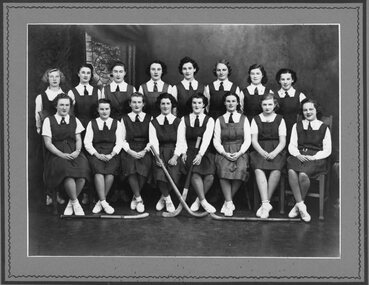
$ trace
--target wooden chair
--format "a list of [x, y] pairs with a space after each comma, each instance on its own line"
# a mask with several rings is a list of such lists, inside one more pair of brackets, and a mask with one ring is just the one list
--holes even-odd
[[[324, 203], [329, 197], [330, 182], [331, 176], [330, 178], [331, 160], [329, 156], [326, 161], [327, 165], [327, 172], [319, 175], [317, 178], [310, 178], [313, 180], [317, 180], [319, 183], [319, 193], [307, 193], [307, 197], [319, 198], [319, 219], [324, 221]], [[288, 176], [287, 172], [281, 175], [280, 186], [280, 213], [284, 215], [285, 199], [285, 194], [292, 194], [292, 190], [286, 190], [286, 180]], [[324, 122], [329, 128], [331, 132], [332, 126], [333, 116], [323, 116], [320, 120]]]

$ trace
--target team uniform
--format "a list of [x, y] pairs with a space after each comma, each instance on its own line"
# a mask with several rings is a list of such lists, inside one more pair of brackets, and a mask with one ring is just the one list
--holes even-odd
[[140, 159], [136, 159], [131, 156], [126, 152], [130, 149], [137, 152], [141, 151], [145, 149], [148, 151], [150, 150], [149, 137], [149, 125], [151, 118], [149, 115], [142, 112], [136, 115], [133, 111], [123, 116], [122, 121], [122, 131], [123, 143], [122, 147], [124, 151], [121, 152], [121, 169], [124, 179], [130, 175], [134, 174], [138, 174], [145, 177], [149, 177], [150, 172], [152, 164], [152, 157], [150, 153], [146, 153], [144, 157]]
[[[149, 135], [150, 143], [154, 148], [159, 155], [165, 165], [165, 166], [176, 185], [178, 185], [181, 175], [185, 173], [183, 164], [180, 158], [177, 161], [177, 165], [173, 166], [168, 164], [168, 162], [173, 156], [175, 153], [179, 158], [182, 153], [181, 149], [177, 143], [177, 139], [178, 127], [180, 123], [180, 119], [179, 119], [172, 114], [168, 114], [167, 117], [162, 114], [153, 119], [150, 124], [149, 129]], [[156, 182], [160, 181], [168, 183], [167, 177], [161, 167], [157, 166], [154, 161], [153, 173], [154, 179]], [[169, 122], [165, 123], [165, 117], [166, 117]]]
[[[195, 165], [193, 168], [193, 173], [197, 173], [202, 176], [207, 175], [215, 175], [215, 167], [214, 154], [207, 150], [211, 141], [213, 135], [214, 125], [214, 120], [209, 116], [202, 114], [198, 115], [199, 126], [195, 126], [195, 121], [198, 117], [193, 113], [189, 114], [189, 115], [182, 117], [178, 132], [179, 132], [179, 139], [180, 143], [183, 147], [183, 152], [187, 154], [186, 168], [189, 169], [194, 159], [198, 153], [202, 155], [202, 159], [200, 165]], [[197, 137], [201, 137], [202, 139], [201, 144], [199, 150], [195, 149]]]
[[[304, 119], [304, 120], [298, 122], [293, 126], [291, 134], [290, 142], [288, 149], [291, 155], [287, 160], [287, 168], [295, 170], [297, 172], [304, 172], [310, 177], [315, 177], [318, 175], [327, 171], [326, 159], [331, 153], [332, 146], [331, 145], [331, 135], [328, 126], [321, 121], [316, 119], [310, 122]], [[302, 155], [312, 155], [314, 160], [303, 162], [299, 161], [296, 156], [301, 154]]]
[[[250, 130], [250, 124], [245, 116], [237, 112], [232, 113], [232, 120], [230, 123], [231, 113], [227, 112], [218, 118], [215, 123], [214, 140], [214, 146], [218, 153], [216, 154], [215, 161], [217, 171], [217, 175], [220, 179], [239, 180], [245, 181], [248, 177], [248, 157], [246, 152], [251, 143]], [[236, 161], [230, 161], [221, 154], [225, 152], [234, 153], [239, 151], [243, 153]]]
[[[121, 150], [123, 142], [122, 135], [122, 130], [121, 123], [115, 119], [109, 118], [104, 122], [100, 117], [91, 121], [88, 125], [86, 129], [86, 134], [84, 140], [85, 148], [90, 155], [88, 158], [91, 168], [93, 174], [101, 174], [108, 175], [106, 174], [118, 175], [120, 170], [120, 159], [118, 155]], [[98, 159], [94, 154], [96, 153], [105, 154], [109, 154], [113, 152], [113, 151], [117, 154], [110, 160], [106, 162]]]
[[89, 84], [85, 85], [79, 84], [68, 92], [68, 96], [72, 98], [74, 105], [74, 114], [81, 122], [85, 129], [88, 123], [88, 122], [98, 116], [97, 111], [97, 101], [101, 98], [101, 94], [100, 90], [96, 87], [94, 87]]
[[111, 117], [117, 120], [121, 120], [123, 115], [128, 113], [130, 110], [129, 103], [131, 94], [137, 91], [134, 86], [130, 85], [125, 82], [117, 83], [114, 81], [104, 87], [102, 93], [102, 97], [111, 100]]
[[[220, 116], [226, 112], [225, 107], [223, 97], [226, 92], [230, 92], [232, 94], [239, 96], [241, 103], [243, 100], [239, 87], [227, 79], [223, 81], [217, 80], [213, 82], [205, 87], [204, 95], [209, 99], [209, 105], [207, 106], [207, 110], [210, 116], [215, 120]], [[242, 104], [241, 107], [242, 109]]]
[[[72, 160], [63, 159], [55, 155], [49, 151], [46, 151], [45, 164], [45, 169], [44, 169], [46, 184], [48, 188], [52, 189], [60, 185], [64, 180], [64, 179], [69, 177], [74, 178], [84, 178], [89, 180], [91, 174], [88, 161], [85, 155], [81, 151], [76, 159]], [[80, 134], [84, 129], [80, 121], [75, 116], [71, 115], [65, 116], [65, 123], [62, 122], [62, 118], [58, 113], [45, 119], [43, 124], [42, 135], [52, 138], [52, 144], [63, 153], [73, 153], [76, 149], [76, 134]]]
[[302, 92], [298, 91], [292, 87], [287, 91], [286, 91], [281, 88], [277, 93], [279, 105], [279, 110], [278, 108], [277, 113], [282, 115], [285, 121], [287, 130], [287, 141], [288, 143], [291, 134], [291, 130], [293, 125], [297, 120], [297, 116], [300, 110], [300, 102], [306, 98], [306, 97]]
[[261, 105], [260, 106], [261, 102], [262, 95], [270, 93], [274, 93], [270, 89], [260, 84], [256, 86], [256, 85], [251, 84], [245, 88], [241, 91], [242, 95], [241, 96], [243, 99], [243, 110], [244, 116], [245, 114], [250, 122], [253, 118], [262, 112]]
[[166, 83], [160, 79], [161, 80], [155, 81], [151, 79], [149, 81], [141, 85], [138, 92], [145, 95], [145, 104], [144, 109], [145, 113], [146, 113], [154, 117], [158, 116], [161, 113], [159, 108], [156, 104], [157, 98], [161, 93], [167, 93], [172, 94], [172, 87], [167, 83]]
[[177, 117], [180, 118], [191, 113], [192, 109], [191, 102], [188, 100], [192, 97], [191, 96], [197, 93], [205, 94], [204, 93], [205, 89], [205, 85], [200, 83], [196, 80], [189, 81], [185, 79], [183, 79], [180, 83], [174, 86], [173, 87], [173, 95], [177, 100]]
[[[262, 113], [254, 117], [251, 124], [251, 134], [258, 134], [258, 143], [265, 151], [269, 153], [273, 151], [278, 145], [280, 136], [286, 136], [286, 126], [284, 120], [281, 115], [275, 114], [272, 121], [267, 121]], [[270, 170], [281, 170], [284, 166], [286, 162], [286, 151], [282, 151], [272, 160], [267, 160], [263, 157], [254, 149], [250, 154], [251, 165], [253, 169]]]

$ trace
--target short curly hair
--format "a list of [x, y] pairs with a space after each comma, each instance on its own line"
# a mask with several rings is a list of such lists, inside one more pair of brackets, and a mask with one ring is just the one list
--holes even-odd
[[193, 67], [196, 71], [194, 72], [195, 76], [198, 72], [200, 68], [199, 67], [196, 61], [193, 59], [187, 56], [183, 58], [180, 61], [179, 66], [178, 64], [178, 69], [179, 73], [183, 75], [182, 69], [184, 64], [189, 63], [190, 63], [194, 66]]
[[287, 68], [284, 68], [280, 69], [277, 73], [275, 79], [280, 86], [280, 82], [279, 82], [281, 78], [281, 75], [284, 74], [290, 73], [291, 75], [291, 77], [293, 81], [292, 85], [294, 85], [297, 81], [297, 76], [295, 71], [291, 69]]
[[263, 76], [261, 82], [261, 84], [266, 84], [268, 82], [268, 78], [265, 70], [263, 66], [264, 65], [258, 64], [254, 64], [250, 66], [248, 70], [248, 76], [247, 81], [250, 85], [251, 81], [251, 77], [250, 76], [251, 70], [256, 69], [260, 69], [261, 72]]
[[162, 68], [162, 77], [167, 74], [167, 65], [162, 61], [158, 60], [154, 60], [150, 62], [147, 66], [145, 71], [146, 75], [151, 76], [150, 71], [152, 63], [153, 64], [160, 64]]
[[228, 75], [229, 77], [232, 73], [232, 69], [230, 64], [228, 60], [224, 59], [220, 59], [222, 60], [218, 60], [215, 64], [213, 70], [213, 75], [216, 76], [217, 76], [216, 69], [217, 71], [217, 65], [219, 64], [223, 64], [227, 66], [228, 70]]
[[170, 100], [172, 105], [172, 109], [176, 107], [177, 106], [177, 102], [173, 95], [170, 94], [165, 92], [166, 93], [162, 93], [157, 97], [156, 104], [159, 108], [160, 106], [162, 98], [163, 99], [168, 99]]
[[322, 110], [321, 106], [318, 102], [317, 100], [310, 98], [306, 98], [301, 102], [300, 107], [300, 114], [304, 120], [303, 109], [304, 104], [308, 103], [312, 103], [316, 110], [318, 120], [319, 119], [321, 118], [323, 114], [322, 115]]

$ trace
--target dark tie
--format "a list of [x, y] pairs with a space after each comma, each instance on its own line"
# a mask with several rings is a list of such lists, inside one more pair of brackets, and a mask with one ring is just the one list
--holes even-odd
[[311, 131], [312, 129], [310, 121], [309, 121], [307, 130]]
[[84, 86], [84, 95], [89, 95], [88, 90], [87, 92], [87, 88], [88, 87]]
[[259, 95], [257, 87], [255, 87], [254, 94], [255, 95]]
[[65, 125], [66, 123], [65, 118], [63, 116], [61, 120], [61, 125]]
[[220, 82], [219, 89], [219, 91], [224, 91], [224, 89], [223, 82]]
[[169, 125], [169, 122], [166, 115], [164, 118], [164, 125]]
[[107, 126], [106, 122], [104, 122], [103, 129], [103, 131], [108, 131], [109, 130]]
[[115, 92], [120, 92], [120, 89], [118, 84]]
[[193, 91], [193, 89], [190, 81], [189, 84], [189, 90], [192, 91]]
[[157, 82], [154, 82], [154, 86], [153, 90], [154, 92], [158, 92]]
[[135, 120], [135, 122], [140, 122], [139, 117], [139, 115], [137, 113]]
[[229, 119], [228, 123], [234, 123], [233, 118], [233, 113], [230, 113]]
[[197, 114], [194, 124], [194, 127], [199, 127], [200, 126], [199, 117]]
[[287, 91], [285, 91], [285, 97], [290, 97]]

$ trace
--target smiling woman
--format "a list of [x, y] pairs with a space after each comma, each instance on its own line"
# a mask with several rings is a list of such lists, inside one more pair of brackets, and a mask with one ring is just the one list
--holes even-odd
[[46, 186], [50, 189], [56, 189], [62, 182], [69, 199], [69, 201], [64, 211], [64, 215], [84, 215], [84, 211], [78, 201], [78, 196], [82, 190], [86, 180], [90, 178], [90, 170], [87, 159], [81, 150], [82, 146], [81, 133], [84, 129], [80, 121], [75, 117], [69, 113], [72, 102], [71, 98], [65, 94], [60, 94], [55, 98], [56, 110], [56, 114], [45, 119], [42, 129], [42, 133], [44, 140], [45, 146], [47, 150], [45, 161], [45, 174]]

